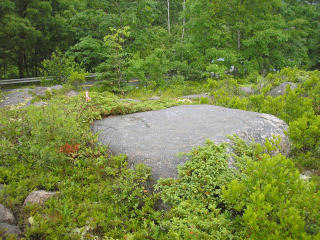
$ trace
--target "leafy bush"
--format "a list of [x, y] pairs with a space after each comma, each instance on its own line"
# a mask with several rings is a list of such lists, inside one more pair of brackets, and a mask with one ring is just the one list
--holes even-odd
[[320, 92], [320, 71], [315, 71], [311, 72], [308, 72], [310, 76], [303, 81], [301, 85], [301, 88], [304, 89], [303, 95], [308, 97], [311, 99], [312, 99], [313, 108], [316, 114], [320, 115], [320, 96], [319, 98]]
[[[190, 82], [181, 80], [181, 84], [165, 85], [153, 91], [146, 89], [137, 89], [125, 97], [138, 97], [146, 99], [153, 95], [161, 95], [161, 101], [120, 101], [119, 97], [107, 92], [102, 93], [90, 92], [91, 101], [86, 102], [84, 92], [73, 98], [62, 96], [57, 93], [50, 96], [48, 106], [39, 108], [34, 106], [22, 109], [0, 109], [0, 183], [5, 184], [4, 191], [0, 196], [1, 203], [13, 210], [20, 226], [24, 228], [27, 239], [167, 239], [286, 239], [319, 239], [319, 220], [320, 205], [319, 186], [315, 186], [313, 182], [301, 181], [292, 161], [280, 155], [270, 157], [279, 144], [279, 139], [270, 140], [263, 146], [256, 144], [247, 145], [244, 141], [236, 137], [231, 138], [233, 142], [232, 147], [223, 144], [218, 146], [209, 141], [204, 146], [194, 148], [187, 156], [189, 160], [178, 169], [179, 179], [164, 179], [158, 182], [156, 192], [148, 188], [150, 171], [147, 167], [138, 164], [134, 169], [128, 168], [125, 156], [110, 156], [108, 149], [97, 144], [97, 136], [90, 134], [90, 125], [92, 121], [103, 117], [164, 108], [185, 103], [172, 99], [178, 96], [210, 91], [214, 97], [214, 103], [225, 106], [274, 114], [289, 122], [289, 134], [294, 147], [293, 155], [296, 161], [304, 166], [317, 167], [319, 160], [319, 131], [317, 79], [317, 72], [302, 73], [303, 81], [296, 90], [288, 90], [284, 96], [274, 97], [265, 95], [275, 83], [270, 80], [260, 94], [243, 97], [236, 96], [241, 81], [230, 78], [225, 81], [208, 80], [207, 84]], [[32, 205], [25, 208], [21, 207], [26, 196], [34, 189], [41, 189], [60, 192], [61, 194], [47, 201], [44, 206]], [[159, 196], [170, 207], [165, 213], [157, 210]], [[207, 99], [202, 99], [200, 103], [206, 103]], [[282, 76], [276, 79], [281, 82]], [[237, 168], [230, 168], [230, 164]]]
[[43, 70], [42, 69], [42, 74], [45, 78], [48, 77], [52, 77], [55, 83], [62, 83], [66, 82], [70, 75], [72, 71], [76, 71], [76, 70], [80, 71], [80, 69], [75, 63], [72, 58], [73, 57], [67, 57], [63, 56], [60, 50], [55, 51], [57, 52], [52, 53], [51, 59], [47, 59], [42, 62]]
[[[312, 157], [320, 157], [320, 115], [310, 114], [306, 113], [300, 118], [294, 121], [289, 124], [289, 135], [294, 147], [294, 152], [298, 153], [307, 154], [303, 156], [307, 159], [304, 160], [305, 163], [310, 162], [306, 165], [310, 165], [308, 167], [316, 168], [320, 168], [320, 159], [317, 160]], [[308, 162], [308, 159], [313, 160]]]
[[124, 42], [130, 37], [129, 27], [126, 26], [120, 29], [110, 28], [111, 33], [104, 37], [105, 48], [105, 52], [103, 54], [106, 60], [100, 64], [97, 68], [98, 73], [98, 78], [103, 81], [99, 82], [97, 86], [102, 88], [105, 91], [112, 91], [118, 93], [122, 93], [122, 88], [126, 86], [127, 80], [125, 70], [127, 68], [129, 56], [128, 52], [125, 51], [124, 46]]
[[[19, 223], [25, 227], [26, 239], [62, 239], [71, 237], [77, 239], [81, 236], [85, 239], [97, 237], [116, 238], [121, 238], [132, 235], [141, 239], [153, 235], [157, 240], [161, 230], [153, 223], [160, 221], [161, 214], [154, 209], [155, 196], [146, 189], [146, 182], [150, 175], [150, 170], [142, 165], [137, 165], [134, 170], [128, 168], [125, 156], [111, 157], [107, 148], [97, 145], [97, 136], [91, 135], [90, 124], [93, 120], [105, 116], [157, 109], [175, 105], [174, 101], [169, 102], [153, 101], [136, 103], [120, 101], [118, 97], [107, 93], [102, 94], [90, 93], [91, 101], [86, 103], [84, 92], [72, 98], [54, 95], [46, 107], [40, 107], [31, 106], [25, 109], [0, 109], [0, 182], [6, 186], [0, 197], [1, 203], [13, 210]], [[21, 209], [24, 200], [29, 193], [36, 189], [55, 191], [62, 193], [57, 197], [50, 200], [42, 207], [36, 205]], [[30, 216], [33, 220], [32, 225], [26, 224]], [[153, 229], [152, 234], [148, 229]]]
[[279, 155], [272, 157], [265, 155], [259, 162], [248, 161], [248, 166], [244, 172], [247, 177], [240, 180], [234, 179], [224, 190], [222, 196], [234, 210], [238, 213], [239, 223], [244, 238], [257, 239], [316, 239], [320, 237], [320, 224], [319, 220], [320, 214], [320, 192], [315, 191], [314, 185], [305, 181], [300, 179], [299, 173], [295, 168], [293, 162], [283, 156]]
[[85, 82], [85, 78], [88, 74], [89, 73], [84, 73], [75, 71], [71, 71], [69, 78], [68, 76], [67, 84], [74, 85], [72, 86], [77, 86], [81, 83], [84, 83]]
[[184, 165], [178, 167], [178, 171], [179, 179], [160, 179], [156, 188], [161, 190], [160, 194], [163, 201], [172, 205], [176, 205], [185, 200], [196, 200], [205, 204], [220, 203], [221, 187], [235, 177], [234, 172], [228, 165], [228, 161], [231, 161], [230, 156], [226, 150], [226, 145], [216, 145], [212, 142], [208, 141], [205, 146], [195, 148], [187, 155], [191, 158]]
[[[289, 123], [289, 137], [293, 144], [294, 151], [291, 152], [300, 167], [314, 168], [318, 169], [320, 167], [319, 150], [319, 125], [320, 87], [320, 71], [308, 72], [296, 69], [286, 68], [278, 73], [270, 74], [264, 80], [264, 85], [259, 94], [248, 96], [247, 97], [234, 95], [236, 91], [231, 89], [238, 89], [237, 81], [228, 82], [229, 81], [215, 81], [208, 78], [208, 87], [211, 88], [211, 93], [214, 97], [214, 104], [226, 107], [252, 111], [257, 112], [272, 114]], [[284, 95], [275, 97], [269, 96], [268, 93], [271, 89], [285, 81], [294, 82], [298, 83], [298, 88], [291, 90], [288, 86]]]
[[149, 55], [146, 58], [142, 59], [137, 55], [131, 60], [130, 65], [128, 69], [129, 76], [133, 78], [138, 78], [140, 82], [141, 86], [147, 86], [153, 89], [160, 86], [164, 84], [169, 70], [170, 69], [169, 60], [168, 60], [164, 49], [156, 49]]
[[201, 202], [194, 200], [187, 200], [179, 203], [178, 205], [171, 209], [167, 216], [167, 220], [165, 220], [161, 223], [161, 227], [167, 232], [167, 238], [170, 239], [195, 239], [219, 239], [223, 240], [230, 239], [237, 239], [233, 233], [235, 230], [231, 220], [217, 208], [216, 208], [214, 204], [205, 205]]

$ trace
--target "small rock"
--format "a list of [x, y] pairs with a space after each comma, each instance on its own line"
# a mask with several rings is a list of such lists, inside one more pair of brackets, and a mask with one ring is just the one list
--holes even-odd
[[36, 87], [34, 91], [35, 95], [42, 97], [45, 97], [46, 96], [46, 92], [50, 92], [52, 91], [50, 87]]
[[[4, 184], [0, 184], [0, 191], [1, 193], [4, 189]], [[1, 128], [1, 124], [0, 126]]]
[[56, 85], [49, 87], [53, 90], [58, 90], [62, 89], [63, 86], [61, 85]]
[[242, 87], [240, 88], [240, 92], [241, 92], [248, 95], [254, 94], [254, 89], [253, 88], [249, 86], [244, 86], [246, 87]]
[[155, 96], [152, 97], [148, 99], [151, 100], [156, 101], [160, 100], [160, 97], [156, 96]]
[[47, 200], [52, 197], [58, 194], [58, 192], [49, 192], [42, 190], [38, 190], [40, 191], [34, 191], [28, 195], [29, 196], [25, 199], [24, 204], [25, 205], [29, 203], [33, 203], [42, 204]]
[[32, 216], [28, 218], [28, 221], [30, 225], [33, 225], [35, 222], [33, 217]]
[[9, 209], [5, 207], [1, 204], [0, 205], [0, 222], [4, 222], [6, 223], [13, 224], [15, 223], [15, 219], [13, 213]]
[[45, 102], [39, 101], [41, 102], [36, 102], [32, 104], [35, 106], [40, 106], [38, 107], [45, 106], [48, 104]]
[[66, 96], [71, 97], [77, 96], [79, 93], [76, 91], [73, 90], [69, 91], [66, 95]]
[[284, 95], [286, 92], [286, 87], [289, 85], [291, 89], [293, 89], [297, 88], [297, 85], [295, 83], [289, 82], [285, 82], [283, 83], [271, 90], [268, 94], [272, 96], [277, 96]]
[[202, 98], [209, 98], [209, 99], [213, 97], [206, 93], [202, 93], [204, 94], [199, 94], [191, 95], [183, 96], [180, 98], [185, 99], [192, 100], [196, 99], [200, 100]]
[[210, 72], [210, 77], [213, 79], [219, 79], [220, 76], [218, 76], [220, 75], [214, 72]]
[[300, 179], [305, 180], [309, 180], [311, 177], [309, 175], [301, 174], [300, 175]]
[[[22, 234], [22, 233], [18, 226], [12, 225], [5, 223], [0, 223], [0, 232], [3, 231], [5, 231], [5, 234], [9, 235], [10, 234], [21, 236]], [[4, 235], [2, 234], [0, 234], [0, 237], [4, 237], [1, 239], [6, 239]]]
[[300, 175], [300, 179], [307, 180], [309, 180], [314, 173], [312, 170], [305, 170], [307, 171], [303, 171]]
[[132, 99], [120, 99], [120, 101], [129, 102], [137, 102], [135, 103], [142, 102], [140, 100]]

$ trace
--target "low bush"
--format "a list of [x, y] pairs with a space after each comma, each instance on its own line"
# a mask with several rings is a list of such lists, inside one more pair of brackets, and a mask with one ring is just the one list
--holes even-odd
[[[23, 229], [27, 239], [77, 239], [81, 238], [88, 239], [97, 237], [120, 238], [132, 234], [136, 236], [148, 236], [154, 234], [149, 231], [162, 214], [153, 208], [156, 197], [146, 190], [146, 182], [150, 175], [150, 171], [146, 166], [138, 165], [133, 169], [128, 168], [125, 156], [111, 157], [107, 148], [97, 145], [97, 137], [90, 132], [90, 123], [94, 120], [105, 116], [129, 113], [163, 108], [179, 104], [174, 101], [160, 102], [150, 101], [137, 103], [121, 101], [112, 94], [90, 93], [91, 101], [86, 102], [84, 92], [78, 96], [71, 98], [55, 95], [46, 107], [31, 106], [23, 109], [0, 109], [0, 182], [6, 186], [0, 197], [1, 203], [13, 210], [20, 225]], [[58, 196], [46, 202], [44, 206], [32, 206], [21, 209], [24, 200], [30, 192], [36, 189], [61, 192]], [[28, 223], [31, 216], [32, 224]]]
[[88, 74], [88, 73], [73, 71], [71, 71], [70, 75], [67, 80], [67, 84], [69, 84], [73, 86], [78, 86], [80, 84], [85, 82], [85, 78]]
[[[208, 81], [209, 85], [213, 89], [211, 93], [214, 98], [213, 104], [226, 107], [252, 111], [271, 114], [276, 116], [288, 123], [289, 127], [288, 135], [293, 145], [292, 155], [299, 166], [303, 168], [312, 168], [320, 169], [319, 138], [320, 81], [320, 71], [308, 72], [296, 69], [287, 68], [277, 73], [269, 74], [265, 81], [264, 85], [259, 94], [252, 95], [247, 97], [234, 95], [234, 92], [230, 91], [230, 87], [225, 87], [223, 83], [212, 80]], [[267, 94], [274, 87], [284, 82], [293, 82], [297, 83], [298, 87], [292, 90], [288, 86], [284, 95], [274, 97]], [[237, 83], [233, 81], [233, 88], [237, 88]]]
[[315, 190], [315, 185], [300, 179], [299, 173], [291, 160], [287, 159], [283, 156], [279, 155], [272, 157], [268, 155], [264, 155], [260, 161], [256, 161], [249, 160], [243, 174], [248, 176], [239, 180], [235, 179], [227, 186], [225, 186], [222, 196], [234, 210], [237, 214], [238, 222], [242, 237], [250, 239], [318, 239], [320, 236], [320, 224], [319, 220], [320, 214], [320, 192]]
[[[0, 183], [4, 184], [4, 190], [0, 195], [1, 203], [13, 210], [19, 226], [24, 232], [26, 239], [212, 239], [320, 239], [320, 199], [319, 186], [312, 181], [301, 180], [295, 165], [304, 168], [319, 168], [319, 90], [319, 72], [299, 72], [299, 77], [292, 73], [298, 70], [287, 69], [263, 79], [266, 84], [259, 94], [248, 96], [237, 96], [240, 81], [232, 79], [218, 81], [210, 80], [207, 84], [183, 82], [183, 84], [162, 87], [153, 92], [147, 89], [135, 90], [126, 97], [138, 97], [145, 99], [153, 95], [161, 95], [161, 101], [143, 100], [139, 102], [124, 100], [113, 94], [106, 92], [101, 93], [89, 92], [91, 100], [87, 101], [83, 92], [71, 98], [55, 93], [47, 99], [48, 105], [44, 107], [31, 106], [20, 109], [0, 109]], [[293, 145], [292, 160], [280, 155], [273, 156], [279, 144], [279, 139], [272, 139], [263, 146], [254, 143], [249, 145], [237, 137], [232, 137], [233, 146], [225, 144], [217, 145], [209, 141], [203, 146], [194, 148], [187, 156], [189, 160], [178, 169], [179, 179], [161, 179], [156, 186], [156, 192], [149, 188], [150, 169], [143, 165], [138, 165], [133, 169], [128, 167], [125, 156], [111, 156], [107, 148], [97, 144], [97, 136], [91, 133], [90, 126], [93, 121], [104, 117], [165, 108], [186, 103], [173, 99], [179, 96], [209, 91], [213, 94], [213, 104], [273, 114], [290, 123], [288, 133]], [[37, 189], [60, 192], [42, 206], [32, 205], [22, 208], [23, 201], [30, 192]], [[299, 84], [296, 90], [288, 90], [284, 96], [272, 97], [266, 94], [271, 87], [291, 79]], [[166, 211], [159, 210], [159, 197], [165, 202]], [[199, 103], [207, 103], [207, 99], [202, 99]], [[319, 181], [315, 175], [312, 179]]]
[[205, 146], [194, 148], [187, 156], [191, 159], [178, 168], [179, 179], [173, 179], [169, 178], [165, 179], [160, 179], [157, 186], [157, 189], [161, 190], [161, 197], [163, 201], [171, 205], [176, 205], [186, 200], [196, 200], [201, 202], [205, 205], [214, 204], [212, 203], [220, 204], [221, 187], [235, 177], [234, 172], [228, 165], [228, 161], [231, 161], [230, 156], [226, 150], [226, 145], [216, 145], [208, 140]]

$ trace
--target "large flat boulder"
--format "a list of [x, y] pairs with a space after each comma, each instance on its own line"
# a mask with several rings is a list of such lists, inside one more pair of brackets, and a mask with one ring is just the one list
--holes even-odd
[[115, 154], [127, 154], [129, 164], [143, 163], [151, 167], [153, 176], [156, 179], [160, 178], [175, 177], [177, 176], [176, 166], [184, 163], [187, 159], [176, 156], [181, 152], [187, 152], [196, 146], [203, 145], [207, 139], [211, 139], [216, 143], [229, 142], [228, 135], [236, 134], [248, 142], [254, 140], [259, 143], [263, 143], [266, 138], [271, 138], [273, 134], [282, 136], [282, 150], [284, 154], [288, 154], [289, 150], [289, 143], [287, 138], [284, 133], [287, 128], [287, 124], [283, 121], [271, 115], [226, 108], [210, 105], [184, 105], [156, 111], [144, 112], [127, 115], [109, 117], [94, 123], [93, 128], [93, 132], [100, 132], [99, 141], [104, 144], [109, 146], [111, 151]]

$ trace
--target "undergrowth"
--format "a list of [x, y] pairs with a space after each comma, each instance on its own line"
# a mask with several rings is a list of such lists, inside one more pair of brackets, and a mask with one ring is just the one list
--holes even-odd
[[[253, 86], [258, 93], [244, 97], [241, 93], [239, 84], [247, 84], [244, 80], [229, 79], [225, 81], [209, 80], [207, 84], [183, 85], [160, 89], [155, 92], [147, 90], [138, 90], [122, 99], [112, 94], [91, 92], [89, 101], [85, 101], [85, 92], [71, 98], [55, 93], [47, 97], [48, 105], [43, 107], [31, 106], [19, 109], [0, 109], [0, 183], [4, 184], [4, 189], [0, 196], [1, 203], [13, 211], [26, 239], [197, 239], [320, 239], [320, 201], [319, 186], [313, 181], [302, 180], [296, 167], [320, 169], [319, 154], [319, 72], [299, 72], [287, 69], [264, 78], [264, 87]], [[152, 177], [149, 168], [143, 165], [136, 165], [134, 169], [128, 168], [125, 155], [111, 156], [107, 147], [97, 144], [97, 135], [91, 134], [90, 127], [93, 121], [104, 117], [165, 108], [181, 104], [185, 104], [189, 101], [179, 101], [176, 97], [210, 91], [214, 99], [200, 99], [200, 103], [211, 103], [223, 106], [273, 114], [285, 120], [289, 125], [288, 133], [293, 146], [290, 158], [277, 154], [278, 140], [267, 141], [265, 145], [248, 144], [236, 137], [232, 137], [233, 145], [217, 145], [209, 141], [203, 146], [194, 148], [188, 155], [189, 160], [178, 169], [179, 178], [159, 180], [154, 191], [147, 186]], [[24, 198], [34, 190], [58, 191], [58, 195], [49, 200], [42, 206], [34, 204], [23, 207]], [[299, 87], [294, 90], [287, 89], [285, 96], [274, 97], [267, 95], [270, 89], [284, 81], [296, 81]], [[162, 96], [160, 101], [143, 100], [154, 95]], [[166, 211], [159, 209], [160, 198], [164, 203]], [[139, 102], [127, 98], [141, 98]]]

